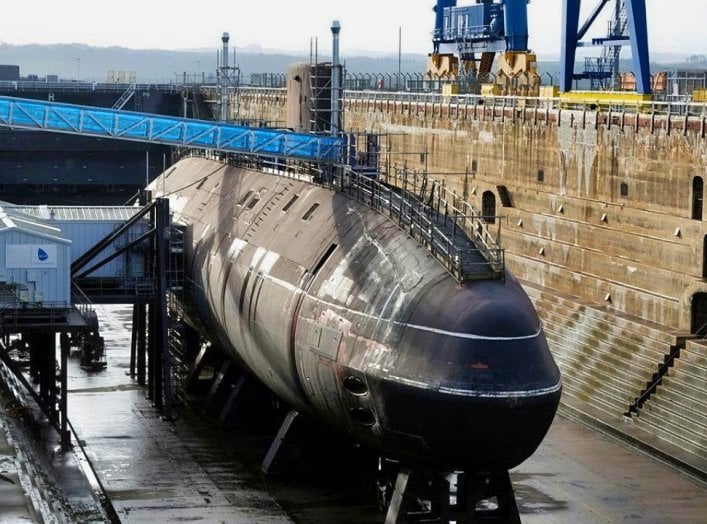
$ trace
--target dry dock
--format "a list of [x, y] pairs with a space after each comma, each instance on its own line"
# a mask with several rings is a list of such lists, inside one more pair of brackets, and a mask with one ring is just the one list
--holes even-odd
[[[382, 523], [384, 516], [378, 509], [364, 473], [357, 466], [358, 459], [346, 444], [322, 446], [299, 457], [288, 457], [279, 472], [271, 478], [261, 477], [258, 467], [275, 429], [260, 421], [255, 428], [241, 423], [230, 429], [216, 427], [206, 416], [184, 407], [175, 421], [163, 421], [140, 389], [125, 373], [128, 368], [131, 310], [127, 307], [100, 308], [108, 358], [108, 370], [91, 374], [76, 366], [70, 372], [70, 418], [122, 523], [188, 521], [242, 523]], [[522, 520], [526, 523], [665, 522], [703, 522], [707, 511], [707, 487], [677, 470], [614, 439], [559, 415], [536, 455], [511, 472]], [[0, 522], [24, 522], [39, 521], [21, 491], [18, 484], [0, 483]], [[0, 469], [9, 470], [15, 453], [0, 439]], [[62, 489], [71, 490], [75, 480], [70, 480]], [[16, 477], [14, 470], [5, 475]]]

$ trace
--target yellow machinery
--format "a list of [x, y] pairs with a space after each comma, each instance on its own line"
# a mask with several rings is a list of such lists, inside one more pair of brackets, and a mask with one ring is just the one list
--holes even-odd
[[459, 79], [460, 74], [465, 76], [471, 74], [482, 80], [488, 80], [482, 87], [483, 94], [528, 96], [539, 96], [540, 78], [537, 71], [537, 59], [535, 54], [531, 52], [507, 51], [499, 53], [496, 72], [491, 71], [495, 53], [482, 53], [479, 62], [473, 59], [460, 61], [454, 54], [429, 54], [427, 68], [427, 78], [433, 80], [437, 79], [451, 81]]
[[[469, 5], [457, 5], [457, 0], [437, 0], [435, 8], [435, 29], [433, 33], [433, 51], [428, 61], [427, 75], [429, 79], [454, 80], [476, 79], [493, 85], [484, 89], [503, 95], [537, 96], [540, 80], [537, 71], [537, 56], [528, 50], [527, 0], [477, 0]], [[455, 45], [457, 50], [456, 54], [440, 53], [441, 45]], [[499, 58], [496, 70], [492, 72], [493, 62], [498, 53]]]

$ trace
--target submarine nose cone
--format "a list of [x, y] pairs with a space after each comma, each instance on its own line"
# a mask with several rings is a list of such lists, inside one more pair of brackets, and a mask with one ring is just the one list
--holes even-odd
[[400, 345], [405, 348], [391, 367], [394, 371], [380, 383], [380, 398], [384, 405], [386, 436], [408, 457], [433, 457], [439, 467], [481, 470], [508, 469], [525, 460], [538, 446], [548, 429], [556, 411], [561, 391], [559, 371], [549, 351], [536, 313], [529, 299], [517, 283], [496, 281], [465, 286], [436, 286], [430, 289], [424, 307], [419, 307], [413, 320], [416, 327], [408, 333]]

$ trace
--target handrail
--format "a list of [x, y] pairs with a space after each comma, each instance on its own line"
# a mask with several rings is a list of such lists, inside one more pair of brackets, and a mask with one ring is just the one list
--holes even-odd
[[124, 92], [130, 85], [135, 85], [137, 91], [155, 91], [171, 93], [179, 93], [181, 84], [169, 83], [143, 83], [121, 82], [92, 82], [60, 81], [54, 82], [26, 80], [5, 80], [0, 82], [0, 90], [11, 90], [20, 91], [35, 90], [63, 92]]
[[[363, 173], [359, 173], [349, 166], [336, 166], [330, 174], [307, 164], [270, 162], [262, 157], [205, 154], [197, 150], [184, 150], [183, 155], [204, 156], [239, 167], [261, 170], [265, 173], [322, 185], [372, 207], [395, 222], [411, 236], [430, 251], [458, 281], [477, 279], [496, 278], [504, 279], [505, 270], [505, 254], [498, 241], [490, 232], [482, 214], [454, 193], [440, 190], [429, 204], [412, 192], [384, 184]], [[463, 212], [451, 212], [447, 198], [453, 198], [454, 203], [461, 202]]]
[[671, 347], [670, 353], [665, 357], [665, 361], [661, 364], [651, 378], [646, 387], [628, 408], [624, 415], [629, 417], [634, 414], [638, 414], [638, 410], [646, 403], [655, 392], [658, 386], [661, 385], [663, 379], [673, 365], [676, 358], [679, 358], [681, 350], [685, 349], [685, 342]]
[[[442, 211], [439, 206], [428, 205], [411, 193], [404, 189], [397, 193], [395, 189], [354, 171], [350, 167], [346, 167], [334, 177], [334, 188], [356, 200], [372, 207], [395, 221], [409, 234], [427, 248], [445, 267], [454, 277], [461, 281], [479, 278], [502, 278], [505, 270], [505, 262], [503, 250], [496, 244], [490, 248], [488, 241], [477, 243], [475, 239], [482, 240], [486, 230], [483, 221], [478, 213], [471, 214], [474, 231], [467, 231], [464, 222], [468, 219], [460, 215], [451, 217], [447, 210]], [[469, 236], [461, 235], [463, 230]]]
[[[508, 111], [525, 109], [560, 110], [569, 110], [599, 113], [626, 113], [633, 114], [637, 112], [649, 115], [664, 116], [678, 116], [707, 117], [707, 102], [630, 101], [620, 100], [601, 100], [592, 98], [592, 94], [588, 92], [586, 98], [580, 101], [567, 100], [560, 97], [499, 96], [493, 95], [467, 94], [447, 95], [437, 92], [387, 91], [368, 89], [361, 90], [345, 89], [344, 99], [346, 103], [365, 102], [392, 102], [404, 104], [442, 104], [454, 108], [492, 107], [503, 108]], [[240, 89], [240, 96], [255, 95], [285, 95], [286, 88], [248, 87], [243, 85]]]
[[74, 306], [78, 309], [81, 315], [85, 317], [89, 312], [94, 311], [91, 300], [87, 296], [80, 287], [74, 282], [72, 282], [72, 293], [76, 296], [72, 301]]

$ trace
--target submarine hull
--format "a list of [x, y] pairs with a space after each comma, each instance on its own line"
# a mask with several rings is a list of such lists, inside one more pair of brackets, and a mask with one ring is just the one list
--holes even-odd
[[307, 413], [387, 457], [415, 466], [438, 470], [499, 471], [514, 467], [533, 453], [548, 430], [555, 413], [561, 390], [560, 374], [548, 350], [539, 320], [527, 296], [509, 273], [505, 279], [458, 283], [425, 249], [383, 215], [332, 190], [298, 179], [230, 166], [200, 157], [181, 161], [151, 184], [153, 194], [169, 197], [175, 221], [186, 226], [188, 307], [207, 337], [292, 407]]

